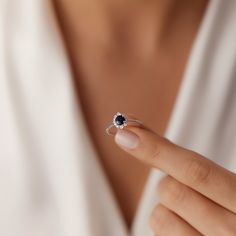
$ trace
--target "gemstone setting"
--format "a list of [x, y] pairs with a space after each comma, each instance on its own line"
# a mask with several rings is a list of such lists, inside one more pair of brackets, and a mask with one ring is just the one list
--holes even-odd
[[119, 112], [117, 112], [113, 119], [113, 124], [117, 127], [115, 128], [123, 129], [126, 125], [127, 127], [127, 124], [128, 120], [126, 116]]

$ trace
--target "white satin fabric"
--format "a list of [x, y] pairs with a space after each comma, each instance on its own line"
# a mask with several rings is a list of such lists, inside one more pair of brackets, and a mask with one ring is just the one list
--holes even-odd
[[[49, 0], [0, 0], [0, 161], [0, 235], [5, 236], [153, 236], [148, 226], [149, 215], [158, 199], [155, 188], [163, 174], [153, 169], [149, 177], [132, 228], [132, 232], [128, 232], [116, 202], [89, 138], [82, 112], [77, 104], [72, 77], [53, 9]], [[191, 53], [166, 136], [176, 143], [199, 152], [232, 171], [236, 171], [236, 4], [235, 0], [211, 0], [202, 23]]]

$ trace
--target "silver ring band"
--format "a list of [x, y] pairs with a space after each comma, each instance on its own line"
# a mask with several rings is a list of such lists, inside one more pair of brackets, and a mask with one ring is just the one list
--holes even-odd
[[[125, 115], [119, 112], [118, 112], [114, 115], [113, 119], [113, 123], [106, 128], [106, 133], [109, 135], [115, 135], [117, 129], [122, 129], [126, 126], [130, 125], [133, 126], [140, 126], [144, 123], [139, 120], [130, 118], [129, 118]], [[116, 129], [112, 129], [115, 127]]]

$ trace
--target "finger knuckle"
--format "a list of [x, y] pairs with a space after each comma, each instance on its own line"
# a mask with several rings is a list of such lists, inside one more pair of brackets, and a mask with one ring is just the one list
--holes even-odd
[[162, 149], [161, 145], [157, 142], [156, 142], [152, 151], [151, 155], [151, 159], [155, 161], [158, 159], [159, 159], [160, 156], [162, 152], [161, 148]]
[[165, 154], [169, 152], [169, 150], [172, 146], [169, 140], [164, 138], [163, 138], [159, 140], [158, 140], [153, 147], [152, 151], [151, 152], [151, 158], [155, 161], [157, 161], [161, 156], [165, 156]]
[[162, 179], [159, 185], [159, 189], [160, 201], [166, 204], [178, 204], [178, 206], [180, 202], [182, 203], [185, 201], [187, 193], [186, 191], [186, 187], [177, 181], [173, 179], [174, 178], [168, 176]]
[[211, 174], [211, 169], [210, 165], [203, 161], [198, 158], [194, 158], [196, 159], [191, 160], [187, 166], [185, 174], [186, 175], [185, 178], [190, 184], [194, 186], [198, 186], [204, 184], [206, 184], [209, 180], [209, 178]]
[[154, 210], [151, 215], [149, 220], [149, 224], [152, 230], [157, 233], [157, 232], [162, 235], [169, 229], [170, 223], [168, 215], [168, 210], [164, 207], [160, 205], [158, 205]]

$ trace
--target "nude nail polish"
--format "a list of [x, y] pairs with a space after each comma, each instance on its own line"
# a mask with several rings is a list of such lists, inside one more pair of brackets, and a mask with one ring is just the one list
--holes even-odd
[[123, 129], [122, 130], [118, 130], [115, 136], [115, 142], [119, 145], [125, 148], [129, 149], [133, 149], [137, 147], [139, 143], [140, 140], [138, 136], [134, 133], [130, 131]]

